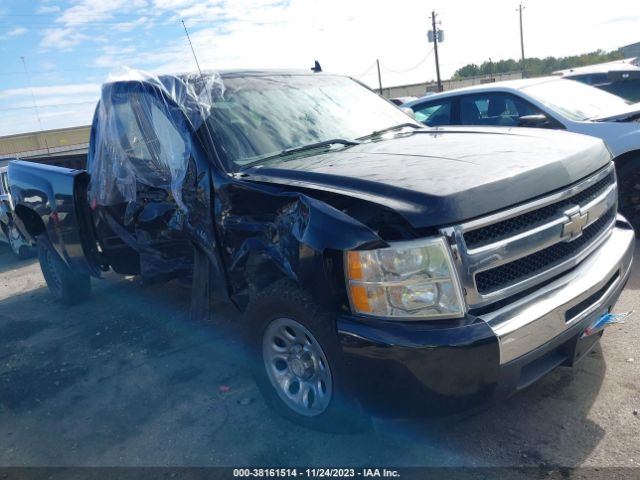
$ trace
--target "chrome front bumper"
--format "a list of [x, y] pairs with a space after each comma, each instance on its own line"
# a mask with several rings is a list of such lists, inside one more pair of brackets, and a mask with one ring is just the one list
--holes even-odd
[[593, 252], [576, 267], [559, 278], [520, 299], [500, 309], [480, 316], [491, 328], [499, 339], [500, 357], [500, 365], [505, 364], [538, 348], [559, 335], [589, 315], [602, 315], [616, 301], [624, 286], [630, 273], [635, 245], [635, 236], [634, 232], [623, 217], [618, 216], [616, 224], [608, 238]]

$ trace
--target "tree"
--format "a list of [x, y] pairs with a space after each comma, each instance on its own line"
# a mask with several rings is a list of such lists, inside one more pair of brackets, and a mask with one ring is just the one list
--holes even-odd
[[[558, 58], [550, 56], [542, 59], [536, 57], [526, 58], [526, 69], [528, 76], [542, 76], [551, 74], [554, 71], [607, 62], [617, 60], [624, 58], [622, 51], [619, 49], [609, 52], [599, 50], [585, 54]], [[452, 77], [453, 80], [459, 80], [475, 76], [503, 73], [518, 71], [521, 69], [520, 62], [513, 59], [509, 59], [496, 62], [484, 62], [479, 66], [475, 64], [469, 64], [462, 67], [455, 72]]]

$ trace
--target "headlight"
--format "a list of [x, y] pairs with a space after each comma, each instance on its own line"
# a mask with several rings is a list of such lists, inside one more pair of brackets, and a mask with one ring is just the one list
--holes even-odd
[[389, 248], [361, 251], [348, 251], [345, 255], [345, 267], [348, 292], [352, 310], [356, 313], [384, 317], [416, 319], [427, 319], [460, 317], [464, 315], [464, 303], [460, 286], [456, 276], [450, 252], [443, 238], [397, 243]]

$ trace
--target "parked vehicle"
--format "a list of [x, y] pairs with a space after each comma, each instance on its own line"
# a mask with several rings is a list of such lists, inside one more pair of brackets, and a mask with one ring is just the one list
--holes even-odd
[[7, 173], [7, 168], [8, 160], [0, 161], [0, 228], [2, 235], [0, 235], [0, 240], [4, 241], [9, 244], [12, 250], [19, 259], [23, 260], [33, 256], [33, 249], [15, 226], [14, 221], [14, 217], [13, 206], [9, 189]]
[[593, 347], [628, 278], [636, 240], [630, 225], [616, 212], [617, 186], [611, 155], [600, 139], [568, 133], [529, 129], [516, 131], [475, 128], [426, 129], [358, 82], [345, 77], [316, 73], [239, 71], [215, 74], [150, 77], [139, 74], [105, 84], [94, 116], [87, 172], [12, 161], [8, 174], [21, 227], [38, 248], [43, 273], [53, 297], [68, 305], [88, 298], [91, 279], [108, 270], [158, 281], [191, 274], [193, 281], [193, 312], [206, 315], [210, 295], [220, 294], [244, 312], [248, 359], [266, 401], [289, 419], [319, 429], [356, 428], [368, 415], [435, 416], [475, 409], [526, 387], [558, 365], [573, 365]]
[[400, 106], [410, 101], [417, 99], [417, 97], [413, 96], [405, 96], [403, 97], [398, 97], [389, 99], [389, 101], [393, 103], [398, 106]]
[[407, 103], [403, 107], [413, 109], [416, 119], [429, 126], [453, 125], [473, 125], [513, 127], [520, 126], [564, 130], [594, 136], [603, 139], [613, 154], [620, 183], [620, 211], [632, 224], [636, 230], [640, 232], [640, 103], [632, 104], [614, 95], [580, 83], [555, 77], [546, 77], [511, 81], [468, 87], [435, 95]]
[[577, 81], [602, 89], [632, 102], [640, 102], [640, 58], [630, 58], [622, 61], [611, 62], [600, 64], [574, 68], [553, 72], [554, 75], [559, 75], [563, 78]]

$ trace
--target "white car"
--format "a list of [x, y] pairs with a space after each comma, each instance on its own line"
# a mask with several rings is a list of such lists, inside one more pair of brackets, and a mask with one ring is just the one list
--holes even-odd
[[559, 75], [563, 78], [578, 81], [598, 88], [621, 97], [629, 101], [636, 102], [640, 101], [640, 57], [635, 57], [622, 60], [580, 67], [553, 72], [553, 75]]
[[640, 234], [640, 103], [631, 103], [619, 97], [582, 83], [557, 77], [542, 77], [474, 86], [428, 96], [402, 105], [413, 110], [418, 121], [433, 127], [448, 125], [472, 125], [514, 127], [531, 127], [560, 129], [598, 137], [605, 141], [613, 155], [616, 165], [620, 194], [620, 210], [631, 222]]

